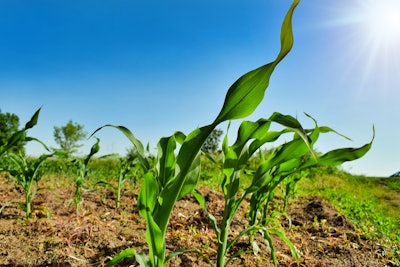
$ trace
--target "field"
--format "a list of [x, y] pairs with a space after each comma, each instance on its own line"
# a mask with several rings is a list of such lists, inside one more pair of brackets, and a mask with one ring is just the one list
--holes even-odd
[[[312, 128], [304, 128], [297, 117], [274, 112], [269, 117], [251, 121], [243, 120], [238, 127], [236, 141], [228, 140], [228, 133], [223, 139], [220, 151], [204, 151], [204, 146], [220, 124], [248, 117], [262, 101], [272, 73], [293, 47], [292, 16], [299, 1], [294, 0], [282, 23], [280, 38], [280, 50], [274, 60], [248, 72], [237, 79], [228, 90], [221, 110], [211, 123], [193, 130], [187, 134], [177, 130], [170, 136], [161, 138], [157, 144], [157, 153], [153, 154], [125, 126], [103, 125], [90, 135], [97, 140], [85, 158], [76, 157], [69, 149], [49, 149], [41, 140], [26, 135], [27, 131], [38, 123], [39, 108], [24, 127], [6, 138], [0, 146], [0, 206], [0, 266], [137, 266], [146, 267], [193, 266], [399, 266], [399, 183], [397, 179], [386, 180], [352, 176], [336, 169], [343, 163], [361, 158], [371, 149], [375, 136], [375, 128], [369, 142], [358, 148], [338, 148], [321, 154], [313, 148], [321, 134], [334, 133], [349, 139], [327, 126], [320, 126], [311, 115], [305, 114], [306, 119], [313, 124]], [[111, 127], [121, 132], [134, 146], [128, 157], [96, 157], [100, 149], [100, 139], [94, 135], [105, 127]], [[16, 146], [32, 141], [40, 143], [47, 152], [35, 158], [28, 157]]]
[[[21, 188], [15, 185], [9, 176], [3, 174], [0, 178], [0, 190], [2, 211], [0, 215], [0, 266], [101, 266], [125, 248], [133, 248], [138, 251], [148, 251], [145, 235], [146, 223], [137, 210], [138, 189], [142, 181], [128, 180], [125, 185], [120, 208], [116, 209], [116, 196], [110, 186], [90, 186], [91, 190], [83, 191], [83, 201], [77, 212], [69, 202], [74, 194], [74, 178], [66, 171], [61, 172], [46, 174], [41, 182], [42, 188], [34, 198], [31, 218], [25, 219], [25, 213], [15, 201], [24, 202]], [[269, 227], [283, 229], [288, 239], [292, 241], [298, 252], [300, 266], [398, 266], [399, 262], [399, 204], [400, 193], [398, 189], [399, 181], [395, 179], [377, 179], [361, 177], [354, 177], [339, 171], [332, 172], [321, 170], [302, 180], [295, 191], [295, 196], [291, 198], [286, 214], [280, 213]], [[166, 235], [167, 253], [186, 248], [189, 251], [174, 257], [168, 262], [168, 266], [215, 266], [217, 247], [216, 236], [204, 211], [190, 194], [177, 202], [172, 214]], [[238, 254], [227, 266], [274, 266], [267, 242], [258, 234], [256, 240], [260, 251], [255, 254], [247, 236], [241, 237], [230, 250], [229, 255]], [[208, 210], [220, 220], [224, 206], [224, 198], [218, 185], [219, 179], [213, 176], [214, 170], [209, 170], [208, 174], [203, 175], [198, 187], [207, 201]], [[279, 266], [296, 266], [296, 261], [286, 243], [276, 236], [272, 236]], [[88, 184], [95, 185], [96, 181], [108, 179], [115, 174], [112, 170], [117, 163], [95, 164]], [[240, 232], [248, 222], [248, 200], [245, 200], [234, 217], [231, 227], [232, 234]], [[283, 201], [278, 191], [270, 207], [270, 212], [281, 210]], [[127, 258], [119, 266], [138, 266], [133, 258]], [[380, 225], [386, 219], [393, 220], [394, 224]], [[357, 200], [352, 203], [346, 198], [346, 194]], [[385, 227], [398, 227], [389, 229], [385, 236]], [[355, 203], [370, 203], [364, 207]], [[338, 201], [342, 201], [345, 205], [338, 205]], [[341, 194], [341, 200], [336, 197]], [[381, 206], [387, 207], [384, 211]], [[382, 190], [386, 192], [383, 197]]]

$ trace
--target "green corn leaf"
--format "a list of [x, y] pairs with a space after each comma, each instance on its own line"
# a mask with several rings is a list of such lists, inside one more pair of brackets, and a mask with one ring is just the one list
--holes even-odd
[[289, 128], [302, 131], [303, 129], [299, 121], [293, 117], [289, 115], [284, 115], [278, 112], [274, 112], [270, 117], [269, 120], [282, 125], [288, 128]]
[[222, 190], [224, 195], [228, 195], [231, 196], [230, 192], [231, 190], [231, 184], [234, 179], [235, 172], [237, 164], [237, 156], [234, 150], [230, 148], [229, 148], [226, 155], [225, 153], [224, 155], [225, 159], [224, 160], [223, 170], [222, 171], [224, 175], [224, 179], [222, 185]]
[[[315, 126], [314, 129], [308, 131], [306, 130], [303, 131], [308, 134], [308, 139], [310, 143], [311, 147], [312, 146], [315, 144], [319, 137], [321, 132], [320, 127], [318, 127], [318, 124], [316, 120], [311, 116], [307, 114], [306, 115], [306, 116], [313, 120]], [[314, 158], [317, 158], [313, 150], [313, 154]]]
[[174, 136], [176, 140], [179, 144], [183, 144], [186, 138], [186, 135], [180, 131], [176, 131], [174, 134]]
[[313, 143], [318, 139], [319, 133], [327, 133], [331, 132], [336, 134], [348, 140], [352, 140], [349, 138], [339, 133], [333, 129], [327, 126], [318, 126], [317, 121], [310, 115], [306, 113], [305, 114], [305, 115], [314, 121], [315, 127], [314, 129], [306, 129], [305, 132], [307, 133], [311, 132], [311, 134], [309, 136]]
[[259, 230], [265, 228], [258, 225], [253, 225], [248, 227], [243, 230], [236, 236], [227, 244], [227, 249], [228, 249], [234, 245], [240, 238], [251, 232], [257, 232]]
[[274, 154], [271, 159], [270, 157], [267, 161], [263, 167], [266, 170], [283, 163], [294, 158], [297, 158], [303, 155], [309, 151], [308, 147], [304, 142], [302, 139], [295, 139], [278, 147], [276, 154]]
[[248, 121], [243, 121], [239, 127], [236, 141], [232, 146], [235, 151], [239, 150], [251, 139], [263, 139], [264, 137], [268, 132], [271, 122], [267, 120], [266, 120], [261, 119], [256, 122]]
[[228, 90], [222, 109], [216, 119], [214, 125], [224, 121], [243, 118], [251, 114], [257, 107], [264, 97], [264, 94], [269, 84], [270, 77], [276, 66], [290, 51], [293, 45], [292, 18], [295, 7], [299, 4], [299, 0], [295, 0], [287, 13], [281, 28], [281, 49], [276, 59], [272, 62], [247, 73], [240, 77]]
[[155, 179], [151, 173], [147, 173], [144, 177], [144, 182], [140, 189], [139, 195], [138, 198], [138, 203], [139, 211], [143, 217], [147, 220], [147, 216], [152, 213], [156, 204], [157, 200], [157, 196], [159, 191], [159, 187], [156, 180]]
[[135, 254], [135, 250], [129, 248], [122, 251], [111, 260], [107, 262], [104, 266], [105, 267], [110, 267], [114, 266], [120, 262], [124, 259], [126, 258], [130, 258], [134, 256]]
[[[253, 177], [252, 183], [246, 190], [247, 193], [252, 193], [258, 190], [266, 185], [271, 182], [272, 177], [270, 173], [272, 169], [277, 166], [278, 168], [278, 172], [290, 172], [291, 168], [297, 168], [301, 163], [300, 158], [309, 151], [307, 146], [302, 139], [295, 139], [291, 141], [280, 146], [276, 150], [276, 152], [266, 159], [262, 159], [260, 164]], [[279, 174], [275, 172], [275, 176]]]
[[292, 242], [286, 237], [284, 233], [274, 228], [267, 230], [272, 234], [273, 234], [277, 236], [283, 241], [284, 241], [289, 248], [290, 248], [291, 252], [297, 263], [299, 262], [299, 257], [296, 249]]
[[257, 171], [253, 177], [252, 182], [252, 184], [246, 189], [245, 190], [246, 194], [250, 194], [255, 192], [259, 190], [267, 184], [272, 178], [272, 177], [269, 173], [263, 172], [264, 173], [258, 172]]
[[268, 229], [264, 228], [263, 227], [263, 231], [262, 229], [264, 239], [266, 240], [268, 244], [270, 249], [271, 257], [275, 266], [277, 266], [278, 261], [277, 260], [275, 250], [274, 244], [271, 237], [270, 236], [268, 232]]
[[30, 120], [30, 121], [27, 122], [24, 129], [25, 130], [29, 129], [33, 127], [37, 124], [39, 116], [39, 115], [41, 108], [39, 108], [34, 114]]
[[319, 130], [321, 133], [325, 133], [332, 132], [346, 139], [351, 141], [352, 140], [348, 137], [342, 134], [341, 134], [333, 129], [329, 127], [325, 126], [321, 126], [320, 128], [319, 126]]
[[182, 197], [181, 191], [185, 183], [187, 177], [187, 173], [191, 170], [192, 164], [201, 148], [202, 145], [215, 127], [214, 125], [208, 125], [193, 131], [187, 136], [179, 151], [177, 158], [177, 164], [176, 174], [173, 182], [167, 184], [160, 194], [160, 199], [162, 200], [156, 208], [154, 212], [154, 218], [159, 224], [161, 230], [164, 234], [165, 232], [173, 207], [179, 196]]
[[123, 126], [117, 126], [109, 124], [107, 124], [97, 129], [93, 132], [89, 138], [102, 129], [106, 127], [112, 127], [117, 129], [121, 131], [131, 142], [135, 147], [138, 154], [139, 159], [144, 169], [147, 170], [149, 169], [149, 164], [147, 160], [144, 152], [144, 148], [143, 144], [139, 141], [129, 129]]
[[175, 173], [175, 165], [176, 159], [175, 155], [176, 143], [174, 136], [166, 137], [160, 139], [158, 143], [158, 154], [156, 167], [158, 172], [158, 179], [162, 188], [174, 177]]
[[26, 142], [35, 141], [42, 145], [45, 150], [50, 151], [50, 150], [44, 142], [38, 139], [33, 137], [25, 136], [24, 141]]
[[137, 262], [138, 262], [141, 267], [152, 267], [152, 266], [147, 256], [147, 255], [142, 252], [138, 253], [135, 253], [135, 258]]
[[[259, 120], [256, 122], [244, 121], [240, 126], [238, 132], [237, 140], [232, 147], [232, 152], [233, 150], [235, 155], [233, 163], [237, 166], [233, 167], [238, 170], [243, 168], [247, 163], [249, 159], [253, 154], [259, 147], [255, 148], [252, 144], [252, 150], [249, 150], [247, 146], [246, 146], [249, 141], [253, 139], [258, 140], [265, 138], [265, 135], [268, 134], [268, 130], [270, 125], [270, 122], [266, 120]], [[239, 160], [236, 161], [236, 155], [238, 156]], [[260, 147], [263, 143], [259, 143]]]
[[149, 246], [149, 257], [151, 264], [151, 266], [164, 266], [165, 250], [166, 245], [163, 236], [164, 236], [162, 232], [153, 217], [149, 212], [147, 215], [146, 223], [147, 227], [146, 232], [146, 239], [147, 243]]
[[371, 141], [363, 146], [358, 148], [343, 148], [330, 151], [321, 156], [318, 161], [319, 164], [327, 166], [336, 166], [341, 164], [347, 161], [350, 161], [358, 159], [365, 155], [370, 149], [372, 145], [373, 141], [375, 137], [375, 129], [373, 126], [373, 136]]
[[189, 193], [193, 191], [193, 190], [197, 184], [200, 177], [201, 163], [200, 158], [200, 154], [199, 152], [197, 156], [194, 160], [187, 174], [185, 181], [185, 183], [182, 188], [179, 197], [178, 195], [178, 200], [180, 199]]
[[146, 232], [146, 240], [149, 247], [149, 257], [151, 265], [149, 266], [163, 266], [162, 263], [164, 262], [165, 250], [165, 241], [163, 237], [163, 233], [161, 232], [160, 228], [154, 219], [152, 214], [157, 201], [158, 189], [158, 185], [156, 181], [153, 176], [149, 173], [147, 173], [144, 178], [144, 183], [141, 188], [139, 194], [138, 201], [139, 211], [141, 215], [145, 218], [147, 227]]
[[308, 146], [310, 151], [312, 151], [310, 141], [305, 131], [298, 120], [293, 117], [289, 115], [284, 115], [280, 113], [276, 112], [274, 112], [272, 116], [268, 119], [276, 123], [283, 125], [286, 129], [287, 130], [292, 130], [302, 138], [307, 146]]
[[371, 147], [371, 143], [370, 143], [358, 148], [343, 148], [330, 151], [323, 155], [318, 161], [319, 164], [327, 166], [336, 166], [341, 164], [347, 161], [352, 161], [360, 158], [366, 154], [369, 150]]
[[300, 158], [293, 158], [280, 164], [276, 172], [278, 174], [282, 176], [287, 176], [287, 175], [292, 173], [298, 169], [302, 164], [302, 159]]
[[257, 150], [259, 150], [261, 146], [267, 143], [276, 141], [282, 134], [284, 132], [273, 131], [269, 131], [265, 133], [265, 135], [260, 139], [255, 139], [249, 146], [249, 152], [252, 156]]
[[96, 137], [95, 137], [97, 141], [96, 142], [91, 148], [91, 150], [89, 154], [89, 156], [88, 154], [84, 161], [84, 165], [87, 166], [88, 166], [89, 162], [93, 155], [97, 153], [100, 149], [100, 144], [99, 146], [100, 139]]

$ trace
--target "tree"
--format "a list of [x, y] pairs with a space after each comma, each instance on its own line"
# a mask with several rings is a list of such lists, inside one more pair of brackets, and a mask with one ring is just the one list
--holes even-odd
[[54, 134], [55, 142], [59, 145], [61, 150], [70, 155], [77, 152], [79, 147], [83, 146], [77, 143], [85, 138], [87, 134], [84, 130], [84, 126], [77, 123], [73, 123], [71, 119], [65, 126], [60, 127], [54, 126]]
[[[6, 113], [2, 113], [0, 109], [0, 147], [6, 144], [12, 135], [13, 134], [18, 131], [19, 125], [19, 117], [15, 114], [13, 114], [8, 112]], [[12, 152], [24, 152], [24, 144], [23, 142], [19, 142], [12, 148], [11, 149]]]
[[223, 134], [223, 131], [219, 129], [214, 129], [210, 135], [206, 140], [201, 149], [203, 151], [209, 153], [216, 153], [218, 150], [220, 142], [220, 139]]

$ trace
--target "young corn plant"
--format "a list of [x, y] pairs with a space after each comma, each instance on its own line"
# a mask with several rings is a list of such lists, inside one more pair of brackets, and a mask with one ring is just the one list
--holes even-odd
[[[133, 167], [137, 164], [135, 157], [126, 157], [128, 158], [121, 159], [121, 165], [118, 176], [118, 181], [116, 189], [115, 187], [116, 197], [116, 207], [119, 208], [121, 203], [122, 191], [124, 185], [127, 180], [132, 176], [131, 172]], [[136, 177], [133, 178], [136, 179]]]
[[[39, 108], [25, 125], [24, 128], [14, 133], [4, 145], [0, 147], [0, 157], [4, 157], [1, 163], [0, 171], [8, 172], [13, 178], [16, 184], [22, 187], [25, 195], [25, 203], [18, 203], [26, 213], [27, 218], [31, 217], [32, 205], [32, 201], [39, 189], [38, 184], [42, 176], [40, 170], [45, 160], [58, 153], [44, 154], [36, 159], [27, 159], [24, 155], [11, 153], [7, 154], [6, 152], [20, 142], [24, 142], [35, 141], [39, 143], [48, 151], [50, 151], [45, 144], [37, 138], [26, 136], [26, 132], [37, 124], [41, 108]], [[0, 213], [5, 206], [14, 203], [10, 201], [0, 208]], [[31, 187], [35, 182], [36, 188]]]
[[281, 190], [283, 197], [283, 204], [282, 211], [286, 213], [289, 201], [290, 197], [295, 195], [295, 191], [297, 183], [302, 179], [309, 176], [310, 172], [311, 171], [307, 169], [294, 174], [289, 176], [284, 180], [282, 185], [283, 189]]
[[[254, 248], [258, 247], [253, 238], [256, 232], [260, 231], [268, 242], [271, 249], [271, 255], [275, 264], [277, 264], [276, 257], [270, 234], [274, 234], [281, 238], [289, 247], [294, 257], [298, 259], [297, 251], [292, 243], [286, 238], [282, 227], [278, 226], [276, 217], [279, 213], [275, 212], [268, 217], [267, 203], [272, 199], [275, 188], [286, 179], [296, 174], [305, 174], [302, 171], [318, 163], [319, 159], [312, 148], [321, 130], [332, 131], [327, 127], [316, 127], [311, 130], [304, 130], [300, 123], [293, 117], [275, 112], [269, 119], [261, 119], [256, 122], [244, 121], [239, 128], [236, 142], [229, 147], [227, 136], [225, 136], [222, 149], [224, 155], [222, 171], [224, 176], [222, 187], [225, 203], [222, 219], [219, 223], [213, 215], [208, 212], [204, 198], [197, 190], [193, 194], [208, 216], [214, 228], [218, 241], [217, 266], [225, 266], [238, 255], [227, 258], [229, 250], [241, 236], [249, 235]], [[247, 167], [254, 154], [264, 145], [275, 141], [291, 133], [294, 139], [280, 146], [267, 158], [262, 157], [259, 166], [249, 178]], [[343, 161], [356, 159], [362, 156], [369, 150], [371, 143], [359, 148], [328, 152], [320, 158], [329, 160], [322, 160], [325, 165], [333, 162], [338, 165]], [[251, 195], [249, 215], [249, 225], [232, 239], [227, 238], [232, 235], [230, 228], [233, 218], [242, 202]], [[276, 123], [281, 125], [285, 128], [279, 132], [270, 130], [271, 123]], [[242, 183], [243, 179], [251, 179], [251, 185], [243, 189]], [[266, 228], [271, 224], [273, 228]]]
[[89, 171], [89, 167], [88, 167], [90, 160], [100, 149], [100, 139], [96, 137], [96, 143], [92, 146], [89, 154], [82, 160], [78, 158], [73, 159], [72, 162], [75, 166], [77, 170], [77, 174], [75, 177], [74, 183], [75, 189], [74, 194], [72, 199], [71, 199], [69, 204], [74, 204], [75, 209], [77, 213], [80, 205], [83, 201], [82, 193], [83, 193], [87, 175], [88, 175]]
[[[295, 0], [289, 9], [281, 27], [281, 48], [275, 60], [243, 75], [229, 88], [222, 108], [219, 114], [211, 124], [204, 126], [193, 131], [186, 136], [180, 131], [169, 137], [161, 138], [158, 144], [158, 156], [156, 168], [148, 171], [145, 175], [139, 194], [138, 204], [140, 213], [146, 219], [146, 240], [149, 247], [149, 254], [137, 253], [131, 249], [123, 251], [105, 266], [112, 266], [124, 258], [135, 255], [137, 260], [141, 266], [150, 266], [165, 267], [168, 259], [177, 253], [166, 256], [166, 247], [165, 238], [167, 226], [175, 203], [185, 195], [193, 191], [198, 181], [200, 169], [200, 150], [203, 144], [210, 134], [220, 123], [231, 120], [244, 118], [251, 114], [261, 102], [268, 86], [270, 77], [275, 68], [290, 51], [293, 45], [292, 22], [292, 17], [299, 0]], [[134, 136], [130, 130], [122, 126], [105, 125], [97, 130], [107, 127], [114, 127], [122, 131], [131, 142], [135, 146], [145, 170], [148, 170], [149, 164], [145, 157], [142, 143]], [[174, 153], [177, 143], [181, 145], [176, 155]]]
[[137, 173], [133, 174], [132, 175], [132, 170], [138, 165], [137, 154], [129, 154], [127, 157], [123, 158], [119, 158], [119, 170], [117, 174], [118, 180], [117, 179], [117, 184], [115, 187], [112, 183], [105, 181], [101, 181], [95, 184], [103, 185], [111, 187], [114, 192], [116, 196], [116, 206], [117, 210], [120, 207], [121, 203], [122, 193], [124, 186], [125, 182], [132, 178], [134, 179], [134, 183], [136, 184]]
[[38, 191], [44, 188], [39, 188], [39, 181], [41, 180], [42, 176], [41, 168], [45, 160], [55, 155], [56, 153], [47, 154], [43, 154], [38, 158], [27, 159], [24, 155], [20, 154], [8, 153], [10, 154], [6, 154], [6, 159], [9, 163], [7, 169], [3, 169], [0, 171], [5, 171], [9, 173], [13, 178], [16, 184], [22, 187], [25, 197], [25, 203], [17, 203], [22, 207], [26, 214], [26, 218], [31, 217], [32, 209], [32, 202]]

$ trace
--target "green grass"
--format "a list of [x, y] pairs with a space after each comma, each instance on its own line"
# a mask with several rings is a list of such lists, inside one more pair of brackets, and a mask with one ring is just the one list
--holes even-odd
[[381, 181], [384, 185], [393, 190], [395, 190], [399, 192], [400, 194], [400, 177], [395, 177], [397, 178], [392, 178], [382, 179]]
[[395, 257], [400, 260], [400, 219], [400, 192], [399, 187], [400, 183], [400, 179], [357, 176], [338, 171], [319, 170], [314, 177], [299, 181], [297, 193], [304, 195], [319, 195], [338, 208], [340, 212], [352, 221], [363, 236], [378, 243], [380, 243], [392, 248], [392, 253], [396, 254]]

